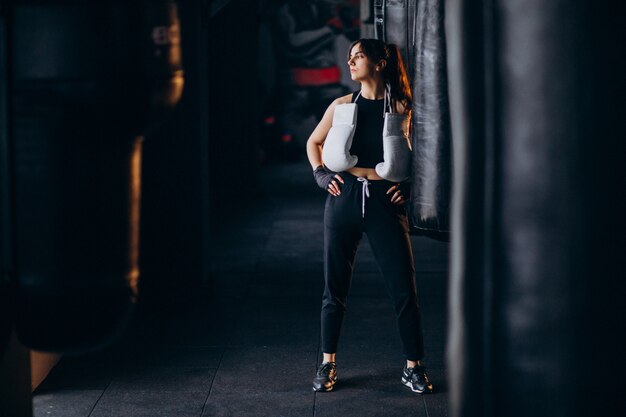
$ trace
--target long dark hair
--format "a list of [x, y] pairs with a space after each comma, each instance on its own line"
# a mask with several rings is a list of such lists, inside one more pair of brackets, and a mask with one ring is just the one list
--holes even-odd
[[372, 61], [376, 63], [381, 60], [386, 60], [386, 65], [382, 72], [383, 80], [390, 85], [391, 95], [392, 100], [402, 103], [408, 112], [412, 104], [412, 95], [409, 80], [404, 62], [398, 47], [393, 44], [386, 44], [380, 40], [364, 38], [354, 41], [351, 45], [348, 51], [348, 59], [350, 59], [350, 54], [354, 46], [358, 44], [361, 46], [361, 51]]

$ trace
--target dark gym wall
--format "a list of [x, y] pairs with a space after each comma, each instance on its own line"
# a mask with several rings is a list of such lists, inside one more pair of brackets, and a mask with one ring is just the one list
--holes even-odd
[[258, 27], [256, 8], [245, 1], [232, 0], [212, 16], [206, 1], [179, 0], [185, 81], [183, 97], [172, 116], [160, 131], [146, 138], [144, 151], [141, 250], [142, 288], [144, 295], [164, 292], [173, 287], [193, 287], [205, 284], [209, 282], [211, 229], [224, 223], [225, 215], [243, 203], [246, 194], [255, 189], [258, 166], [257, 67], [256, 43]]

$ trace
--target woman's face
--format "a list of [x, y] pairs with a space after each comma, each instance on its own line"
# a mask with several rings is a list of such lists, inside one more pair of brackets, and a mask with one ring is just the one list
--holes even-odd
[[360, 81], [365, 79], [374, 77], [376, 71], [374, 62], [373, 62], [362, 52], [360, 43], [356, 43], [350, 51], [350, 56], [348, 63], [350, 70], [351, 79], [355, 81]]

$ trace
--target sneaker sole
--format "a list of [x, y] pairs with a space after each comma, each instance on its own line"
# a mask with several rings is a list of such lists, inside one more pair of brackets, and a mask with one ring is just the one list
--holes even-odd
[[407, 379], [403, 377], [402, 377], [401, 381], [403, 385], [404, 385], [410, 389], [411, 391], [419, 394], [430, 393], [433, 391], [429, 390], [418, 390], [414, 389], [410, 381]]

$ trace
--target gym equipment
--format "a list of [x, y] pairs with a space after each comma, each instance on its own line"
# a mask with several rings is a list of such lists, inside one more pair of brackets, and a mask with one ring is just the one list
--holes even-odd
[[412, 233], [425, 235], [438, 240], [448, 240], [452, 163], [452, 156], [448, 98], [446, 51], [446, 43], [444, 25], [444, 5], [442, 0], [386, 0], [377, 0], [374, 5], [376, 17], [376, 37], [387, 43], [392, 43], [398, 46], [408, 68], [411, 81], [413, 98], [411, 139], [412, 155], [410, 180], [411, 184], [411, 195], [408, 207]]
[[626, 177], [623, 103], [625, 66], [621, 50], [626, 29], [621, 15], [605, 5], [580, 1], [447, 1], [451, 109], [454, 143], [454, 195], [453, 199], [448, 364], [452, 417], [486, 417], [626, 415], [624, 385], [626, 332], [624, 262], [626, 228], [624, 194]]
[[8, 157], [12, 171], [9, 176], [13, 207], [10, 240], [13, 256], [3, 265], [15, 291], [15, 330], [22, 344], [34, 349], [70, 353], [100, 347], [122, 330], [137, 296], [139, 274], [138, 261], [142, 142], [147, 130], [156, 128], [167, 112], [181, 98], [183, 82], [177, 9], [174, 1], [105, 0], [85, 2], [59, 1], [10, 1], [6, 9], [10, 71]]
[[383, 151], [384, 161], [376, 165], [375, 170], [380, 177], [389, 181], [396, 182], [402, 182], [407, 180], [410, 174], [411, 152], [409, 145], [409, 129], [410, 115], [395, 113], [386, 113], [385, 116], [383, 130]]
[[415, 23], [415, 42], [411, 47], [414, 60], [412, 80], [413, 105], [412, 142], [413, 149], [411, 198], [409, 204], [409, 210], [412, 228], [427, 232], [444, 233], [449, 231], [449, 220], [452, 164], [452, 149], [448, 97], [446, 50], [444, 23], [444, 0], [422, 0], [417, 4]]
[[358, 157], [354, 156], [349, 153], [354, 135], [357, 119], [357, 103], [347, 103], [335, 106], [332, 126], [328, 133], [322, 149], [322, 160], [325, 166], [332, 171], [336, 172], [340, 172], [355, 167], [358, 161]]

